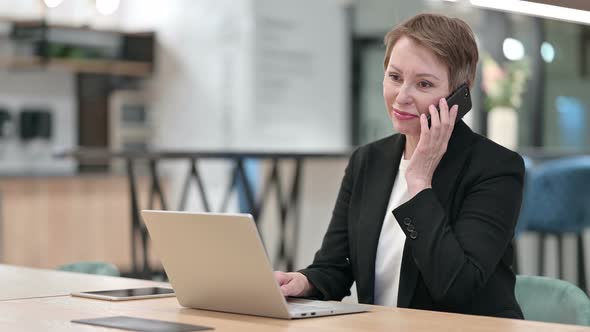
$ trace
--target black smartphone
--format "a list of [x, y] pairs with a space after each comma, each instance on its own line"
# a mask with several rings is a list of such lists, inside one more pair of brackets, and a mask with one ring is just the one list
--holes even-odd
[[[472, 107], [472, 103], [469, 88], [467, 83], [463, 83], [446, 98], [447, 103], [450, 109], [453, 105], [458, 105], [458, 111], [455, 123], [461, 120], [463, 116], [469, 112]], [[428, 123], [428, 127], [431, 128], [431, 118], [429, 113], [427, 116]], [[436, 104], [436, 109], [440, 112], [439, 106]]]

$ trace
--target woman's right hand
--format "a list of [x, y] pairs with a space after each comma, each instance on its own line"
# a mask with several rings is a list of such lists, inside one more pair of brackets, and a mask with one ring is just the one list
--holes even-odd
[[281, 292], [283, 296], [302, 297], [309, 294], [312, 291], [313, 287], [308, 280], [306, 276], [299, 272], [287, 272], [275, 271], [274, 273], [275, 277], [280, 287]]

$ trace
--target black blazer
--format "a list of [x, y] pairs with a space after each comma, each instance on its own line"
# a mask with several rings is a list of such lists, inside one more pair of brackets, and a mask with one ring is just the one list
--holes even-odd
[[433, 176], [432, 189], [423, 190], [407, 202], [392, 211], [385, 212], [405, 145], [405, 136], [397, 134], [356, 149], [350, 158], [337, 198], [331, 221], [321, 247], [310, 266], [301, 271], [316, 288], [314, 297], [326, 300], [339, 300], [350, 294], [350, 287], [355, 280], [359, 303], [374, 304], [375, 263], [377, 247], [385, 213], [393, 213], [406, 236], [401, 269], [398, 302], [399, 307], [433, 310], [500, 317], [524, 318], [514, 294], [515, 275], [511, 268], [514, 254], [512, 240], [522, 198], [524, 163], [519, 155], [473, 132], [461, 121], [455, 126], [447, 150]]

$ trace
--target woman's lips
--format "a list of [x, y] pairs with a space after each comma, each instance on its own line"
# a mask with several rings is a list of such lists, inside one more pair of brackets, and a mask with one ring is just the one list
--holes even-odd
[[409, 120], [418, 118], [419, 116], [412, 114], [400, 111], [400, 110], [393, 108], [393, 113], [397, 120]]

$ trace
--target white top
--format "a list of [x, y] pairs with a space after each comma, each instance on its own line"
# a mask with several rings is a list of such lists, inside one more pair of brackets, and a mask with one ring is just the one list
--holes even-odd
[[380, 305], [397, 307], [398, 292], [402, 259], [406, 237], [395, 218], [392, 212], [394, 209], [408, 201], [409, 197], [405, 175], [409, 160], [404, 160], [402, 157], [389, 201], [381, 231], [377, 249], [375, 268], [375, 304]]

